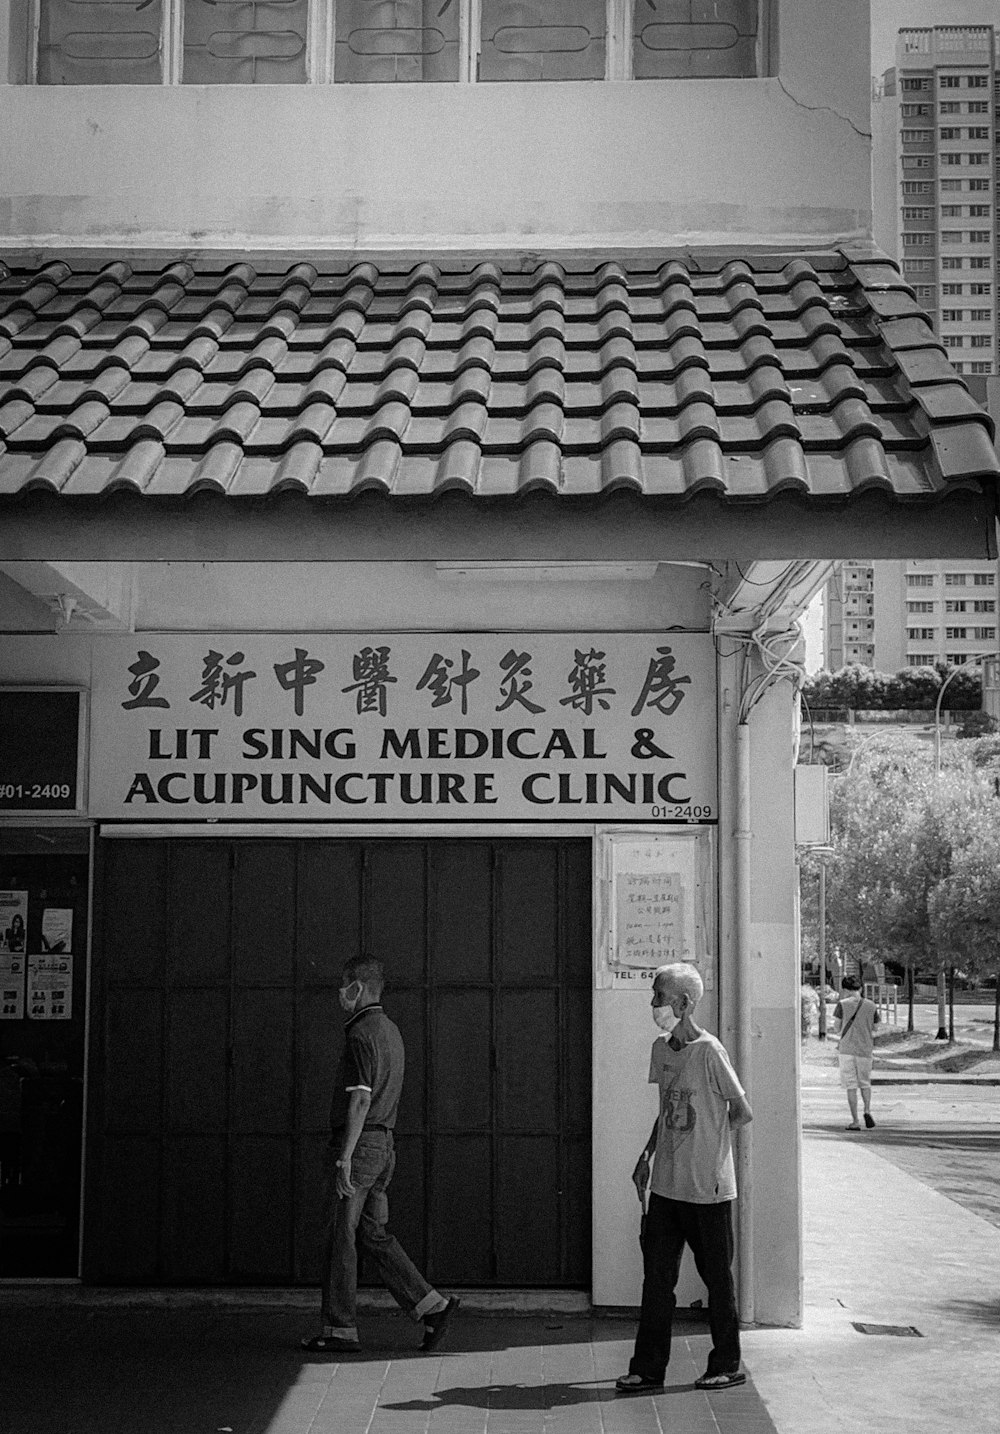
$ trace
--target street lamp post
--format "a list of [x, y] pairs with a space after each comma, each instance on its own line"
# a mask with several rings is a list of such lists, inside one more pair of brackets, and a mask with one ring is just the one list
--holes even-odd
[[940, 717], [942, 701], [945, 691], [956, 675], [966, 668], [983, 662], [985, 656], [977, 655], [956, 666], [948, 675], [940, 687], [935, 707], [934, 736], [935, 777], [939, 777], [941, 772], [941, 740]]
[[[941, 776], [941, 739], [940, 716], [943, 697], [946, 689], [955, 676], [965, 668], [983, 663], [985, 655], [979, 655], [970, 658], [954, 668], [945, 679], [939, 690], [935, 707], [934, 732], [934, 746], [935, 780]], [[937, 974], [937, 990], [939, 1026], [935, 1039], [945, 1041], [949, 1039], [948, 1032], [945, 1027], [945, 1007], [946, 1003], [945, 980], [945, 973], [942, 965]]]
[[819, 919], [818, 942], [820, 997], [818, 1016], [818, 1038], [825, 1041], [827, 1034], [826, 988], [827, 982], [826, 937], [826, 859], [833, 854], [833, 847], [814, 847], [814, 851], [819, 861]]

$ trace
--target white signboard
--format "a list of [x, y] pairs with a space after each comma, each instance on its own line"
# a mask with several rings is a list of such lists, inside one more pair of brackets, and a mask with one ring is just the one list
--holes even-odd
[[598, 985], [646, 990], [658, 966], [683, 960], [697, 965], [707, 990], [715, 984], [715, 908], [716, 890], [711, 829], [701, 828], [693, 831], [641, 832], [612, 832], [602, 835]]
[[71, 954], [45, 955], [28, 955], [28, 982], [27, 1013], [32, 1020], [70, 1020], [72, 1013], [72, 992], [73, 958]]
[[715, 652], [709, 634], [664, 633], [553, 634], [501, 633], [292, 636], [103, 637], [96, 645], [91, 731], [90, 811], [96, 817], [175, 821], [179, 819], [470, 820], [618, 820], [712, 822], [717, 816]]

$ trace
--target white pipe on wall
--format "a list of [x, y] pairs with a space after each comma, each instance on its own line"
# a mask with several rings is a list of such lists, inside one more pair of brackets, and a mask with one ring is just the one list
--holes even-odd
[[[736, 726], [736, 820], [734, 837], [735, 853], [735, 990], [736, 1068], [752, 1106], [753, 1101], [752, 1080], [751, 1021], [752, 1005], [750, 867], [751, 847], [750, 809], [750, 727], [745, 719]], [[755, 1318], [753, 1236], [752, 1123], [741, 1127], [736, 1136], [736, 1159], [738, 1194], [738, 1303], [741, 1322], [751, 1324]]]

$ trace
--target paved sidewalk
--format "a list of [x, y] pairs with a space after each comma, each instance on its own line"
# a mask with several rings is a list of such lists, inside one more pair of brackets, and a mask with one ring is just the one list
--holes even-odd
[[[808, 1130], [804, 1136], [805, 1317], [803, 1330], [751, 1330], [744, 1335], [745, 1361], [780, 1434], [940, 1434], [944, 1430], [961, 1430], [963, 1434], [998, 1434], [1000, 1401], [1000, 1241], [993, 1225], [883, 1159], [857, 1134], [834, 1140]], [[857, 1333], [852, 1321], [918, 1328], [921, 1338]]]
[[692, 1387], [704, 1367], [710, 1340], [700, 1325], [685, 1325], [679, 1331], [665, 1392], [654, 1397], [615, 1397], [613, 1379], [627, 1368], [633, 1324], [564, 1314], [550, 1318], [461, 1314], [449, 1332], [448, 1351], [428, 1357], [416, 1352], [417, 1329], [399, 1314], [379, 1314], [362, 1318], [362, 1333], [372, 1346], [368, 1357], [339, 1361], [306, 1355], [298, 1346], [299, 1337], [314, 1330], [314, 1317], [297, 1312], [65, 1305], [55, 1307], [0, 1305], [0, 1433], [7, 1434], [372, 1434], [657, 1434], [667, 1428], [691, 1434], [773, 1434], [774, 1426], [752, 1384], [707, 1396]]

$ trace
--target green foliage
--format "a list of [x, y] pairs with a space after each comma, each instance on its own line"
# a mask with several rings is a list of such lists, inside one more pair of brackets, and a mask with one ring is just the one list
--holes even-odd
[[[1000, 805], [991, 768], [968, 758], [980, 755], [972, 745], [950, 752], [940, 776], [935, 776], [932, 747], [916, 738], [887, 733], [857, 747], [844, 775], [833, 782], [831, 802], [831, 853], [826, 857], [828, 941], [865, 960], [882, 959], [927, 971], [954, 963], [973, 975], [1000, 968]], [[816, 896], [818, 857], [803, 853], [802, 913], [804, 950], [815, 950]], [[995, 739], [985, 738], [993, 756], [1000, 756]]]
[[970, 667], [956, 670], [943, 665], [935, 667], [905, 668], [894, 674], [880, 673], [859, 664], [851, 664], [834, 673], [822, 671], [808, 678], [801, 691], [810, 709], [887, 710], [934, 710], [943, 681], [954, 671], [941, 705], [947, 710], [977, 710], [981, 705], [981, 679], [978, 670]]
[[994, 733], [997, 727], [996, 720], [985, 711], [980, 710], [969, 712], [955, 734], [959, 737], [971, 739]]

